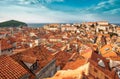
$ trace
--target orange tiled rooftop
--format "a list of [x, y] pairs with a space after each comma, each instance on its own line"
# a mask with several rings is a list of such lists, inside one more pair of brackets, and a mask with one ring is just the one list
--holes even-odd
[[1, 55], [3, 56], [0, 56], [0, 77], [3, 79], [15, 79], [13, 78], [18, 79], [22, 77], [22, 76], [28, 73], [24, 68], [10, 57], [5, 55]]

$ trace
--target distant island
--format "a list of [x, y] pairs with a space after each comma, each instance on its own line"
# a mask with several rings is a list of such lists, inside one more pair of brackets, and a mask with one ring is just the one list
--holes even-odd
[[27, 26], [27, 24], [26, 23], [14, 20], [11, 20], [3, 22], [0, 23], [0, 27], [18, 27], [23, 26]]

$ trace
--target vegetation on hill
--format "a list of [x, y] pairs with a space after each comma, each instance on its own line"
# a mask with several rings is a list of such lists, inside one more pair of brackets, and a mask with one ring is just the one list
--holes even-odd
[[0, 27], [18, 27], [23, 26], [27, 26], [27, 24], [26, 23], [13, 20], [9, 20], [11, 21], [8, 21], [0, 23]]

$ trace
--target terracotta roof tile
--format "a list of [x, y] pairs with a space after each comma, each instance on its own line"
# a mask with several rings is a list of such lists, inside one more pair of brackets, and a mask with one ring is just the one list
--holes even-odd
[[[53, 59], [53, 56], [49, 54], [49, 53], [45, 47], [43, 46], [36, 46], [38, 47], [30, 48], [22, 52], [14, 54], [15, 55], [11, 55], [11, 57], [24, 67], [24, 66], [20, 61], [22, 60], [33, 63], [34, 62], [36, 61], [34, 60], [38, 60], [38, 69], [34, 72], [38, 72], [40, 70], [46, 65]], [[23, 55], [23, 59], [22, 57]]]
[[86, 58], [90, 58], [92, 53], [93, 52], [91, 48], [89, 48], [80, 53], [80, 55]]
[[112, 60], [116, 61], [120, 61], [120, 56], [110, 56], [109, 58]]
[[81, 59], [77, 58], [75, 61], [71, 61], [66, 64], [63, 69], [65, 70], [70, 69], [75, 69], [79, 67], [84, 64], [85, 64], [86, 60], [87, 59]]
[[36, 57], [32, 57], [28, 55], [22, 55], [21, 60], [28, 63], [35, 63], [37, 59]]
[[2, 77], [2, 79], [18, 79], [22, 76], [28, 73], [23, 67], [16, 62], [10, 57], [5, 55], [1, 55], [3, 56], [0, 56], [0, 74], [1, 72], [0, 77]]
[[12, 48], [12, 46], [8, 41], [7, 39], [1, 39], [0, 42], [1, 46], [1, 50], [3, 50]]
[[117, 54], [116, 53], [112, 51], [112, 47], [111, 44], [109, 44], [104, 46], [100, 49], [101, 56], [102, 55], [104, 57], [117, 56]]
[[55, 56], [56, 61], [57, 59], [56, 64], [58, 67], [60, 65], [62, 69], [67, 62], [71, 56], [71, 54], [63, 51], [59, 51], [61, 52], [58, 52]]

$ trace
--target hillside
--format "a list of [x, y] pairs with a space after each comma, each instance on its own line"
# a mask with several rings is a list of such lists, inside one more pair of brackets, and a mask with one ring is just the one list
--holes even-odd
[[2, 22], [0, 24], [0, 27], [16, 27], [23, 26], [27, 26], [27, 24], [23, 22], [12, 20], [8, 21]]

